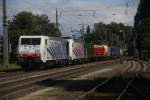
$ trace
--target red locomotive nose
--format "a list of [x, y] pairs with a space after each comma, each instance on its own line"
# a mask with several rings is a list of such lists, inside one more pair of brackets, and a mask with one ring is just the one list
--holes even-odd
[[37, 53], [32, 53], [34, 54], [19, 54], [18, 53], [17, 58], [21, 58], [32, 59], [40, 59], [41, 57], [41, 55]]

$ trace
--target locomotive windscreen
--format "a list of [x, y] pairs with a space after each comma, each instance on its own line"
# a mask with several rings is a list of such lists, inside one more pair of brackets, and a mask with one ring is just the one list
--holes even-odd
[[21, 45], [40, 45], [41, 41], [41, 38], [21, 38]]

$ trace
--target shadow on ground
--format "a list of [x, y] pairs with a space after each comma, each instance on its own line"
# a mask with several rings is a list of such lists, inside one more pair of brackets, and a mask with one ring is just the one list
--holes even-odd
[[[64, 90], [70, 93], [79, 92], [81, 92], [81, 94], [85, 93], [93, 88], [104, 81], [108, 79], [106, 78], [98, 78], [100, 79], [92, 80], [57, 80], [51, 79], [45, 80], [36, 84], [41, 85], [47, 87], [59, 87], [64, 88]], [[84, 99], [85, 100], [99, 100], [101, 98], [102, 100], [116, 100], [116, 99], [127, 85], [133, 78], [126, 78], [120, 77], [116, 77], [114, 78], [104, 85], [96, 89], [96, 91]], [[123, 100], [150, 100], [150, 79], [146, 79], [142, 77], [138, 77], [134, 79], [134, 80], [127, 90], [127, 91], [124, 96], [124, 99], [120, 99]], [[106, 98], [107, 96], [107, 99]]]

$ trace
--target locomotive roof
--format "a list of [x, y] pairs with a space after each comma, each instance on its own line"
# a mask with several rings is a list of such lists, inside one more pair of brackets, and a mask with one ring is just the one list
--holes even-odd
[[23, 35], [25, 36], [20, 36], [20, 38], [36, 38], [47, 37], [47, 36], [34, 35]]
[[[71, 38], [65, 39], [67, 38], [54, 37], [47, 36], [37, 35], [22, 35], [24, 36], [20, 36], [20, 38], [45, 38], [45, 37], [51, 40], [55, 40], [64, 41], [73, 41], [75, 40]], [[76, 41], [74, 41], [80, 43], [82, 42]]]
[[38, 35], [40, 36], [37, 35], [33, 36], [35, 35], [30, 35], [28, 36], [20, 36], [20, 38], [45, 38], [45, 37], [51, 40], [67, 40], [62, 38], [58, 37], [54, 37], [44, 36]]

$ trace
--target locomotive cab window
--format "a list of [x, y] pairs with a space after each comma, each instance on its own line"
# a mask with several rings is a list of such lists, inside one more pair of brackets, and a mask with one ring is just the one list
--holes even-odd
[[40, 45], [41, 41], [41, 38], [21, 38], [21, 45]]
[[29, 45], [31, 41], [31, 39], [29, 38], [21, 38], [21, 45]]
[[32, 40], [31, 44], [34, 45], [40, 45], [41, 41], [41, 38], [33, 38], [30, 40]]

